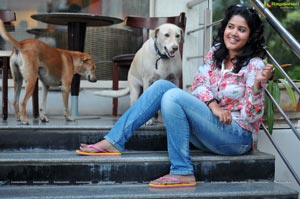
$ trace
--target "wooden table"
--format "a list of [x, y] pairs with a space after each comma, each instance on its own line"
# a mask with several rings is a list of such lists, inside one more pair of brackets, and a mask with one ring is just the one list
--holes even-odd
[[[68, 26], [68, 49], [71, 50], [79, 51], [83, 52], [84, 50], [85, 35], [87, 26], [108, 26], [120, 23], [124, 20], [118, 18], [107, 16], [102, 16], [93, 14], [85, 13], [41, 13], [39, 14], [35, 14], [31, 16], [34, 19], [45, 23], [57, 25], [64, 25]], [[72, 81], [71, 90], [71, 114], [75, 119], [78, 115], [78, 100], [80, 85], [80, 74], [75, 74]]]

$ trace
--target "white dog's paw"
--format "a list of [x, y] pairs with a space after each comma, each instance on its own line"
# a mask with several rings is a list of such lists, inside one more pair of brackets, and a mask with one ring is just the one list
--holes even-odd
[[41, 115], [40, 118], [41, 122], [49, 122], [49, 120], [46, 115]]
[[22, 121], [22, 124], [25, 125], [30, 125], [29, 121]]
[[72, 122], [76, 120], [72, 117], [73, 116], [68, 115], [65, 115], [66, 122], [67, 121], [71, 121]]
[[150, 119], [144, 124], [149, 126], [154, 124], [154, 120], [152, 119]]

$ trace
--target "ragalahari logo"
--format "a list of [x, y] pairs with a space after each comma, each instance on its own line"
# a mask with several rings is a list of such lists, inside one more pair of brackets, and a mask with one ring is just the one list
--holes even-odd
[[299, 8], [300, 4], [300, 2], [298, 1], [282, 1], [278, 2], [274, 1], [271, 2], [271, 0], [264, 0], [264, 5], [269, 8], [273, 7], [286, 8]]
[[265, 0], [264, 3], [265, 6], [269, 8], [273, 7], [271, 5], [271, 4], [270, 0]]

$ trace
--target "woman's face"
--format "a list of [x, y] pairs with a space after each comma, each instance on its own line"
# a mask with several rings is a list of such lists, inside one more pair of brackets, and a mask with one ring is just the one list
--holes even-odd
[[230, 58], [232, 58], [236, 55], [241, 54], [243, 50], [243, 48], [247, 42], [250, 34], [250, 29], [246, 21], [242, 16], [238, 15], [234, 15], [229, 21], [225, 29], [224, 34], [224, 41], [225, 45], [228, 49]]

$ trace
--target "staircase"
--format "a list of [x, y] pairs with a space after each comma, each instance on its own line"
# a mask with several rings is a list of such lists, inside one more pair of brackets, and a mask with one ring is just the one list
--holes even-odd
[[201, 152], [192, 148], [192, 157], [195, 168], [195, 173], [198, 183], [196, 188], [156, 189], [148, 188], [148, 182], [169, 172], [169, 161], [166, 146], [165, 128], [162, 124], [144, 127], [137, 130], [126, 146], [127, 150], [119, 157], [86, 157], [76, 155], [74, 150], [78, 148], [80, 143], [93, 143], [99, 140], [110, 128], [117, 118], [106, 117], [81, 119], [73, 123], [65, 123], [63, 118], [50, 118], [50, 123], [44, 125], [34, 119], [31, 126], [23, 126], [15, 123], [12, 116], [8, 121], [0, 123], [0, 199], [97, 199], [127, 199], [131, 198], [140, 199], [165, 199], [176, 198], [203, 199], [214, 198], [223, 199], [227, 198], [268, 199], [298, 199], [298, 193], [282, 185], [273, 182], [274, 178], [275, 162], [274, 156], [256, 150], [243, 156], [219, 156]]

